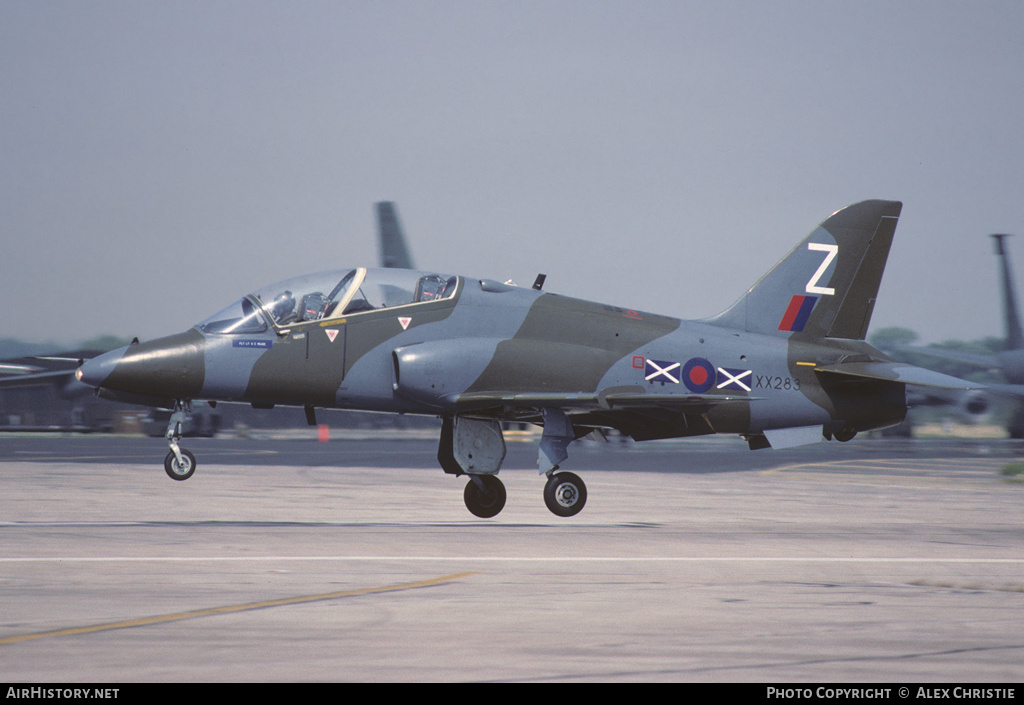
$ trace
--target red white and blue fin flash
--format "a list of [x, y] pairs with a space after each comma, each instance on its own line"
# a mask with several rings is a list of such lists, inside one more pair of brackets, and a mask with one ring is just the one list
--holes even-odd
[[779, 325], [778, 330], [783, 331], [798, 332], [802, 332], [818, 299], [816, 296], [794, 295]]

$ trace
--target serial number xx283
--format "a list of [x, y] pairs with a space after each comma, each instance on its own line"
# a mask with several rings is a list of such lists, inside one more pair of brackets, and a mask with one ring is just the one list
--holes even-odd
[[788, 377], [764, 375], [755, 375], [755, 381], [754, 388], [759, 389], [792, 390], [800, 390], [800, 383], [799, 379]]

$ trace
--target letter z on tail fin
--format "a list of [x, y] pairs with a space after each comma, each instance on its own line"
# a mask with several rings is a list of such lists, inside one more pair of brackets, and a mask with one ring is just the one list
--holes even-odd
[[894, 201], [871, 200], [855, 204], [838, 211], [824, 221], [788, 255], [755, 284], [731, 308], [706, 322], [716, 325], [783, 337], [864, 339], [870, 319], [902, 204]]

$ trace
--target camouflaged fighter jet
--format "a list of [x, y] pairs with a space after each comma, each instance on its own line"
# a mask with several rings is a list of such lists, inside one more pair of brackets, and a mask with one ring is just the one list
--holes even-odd
[[353, 268], [298, 277], [255, 291], [184, 333], [115, 350], [84, 363], [75, 375], [106, 398], [173, 408], [165, 470], [175, 480], [186, 480], [197, 468], [193, 454], [179, 446], [181, 424], [194, 401], [303, 406], [312, 424], [318, 407], [436, 415], [442, 419], [438, 459], [444, 472], [470, 477], [463, 496], [470, 511], [481, 518], [494, 516], [503, 508], [507, 494], [497, 475], [505, 455], [501, 421], [527, 422], [543, 426], [538, 460], [547, 507], [558, 516], [572, 516], [584, 507], [588, 490], [576, 474], [558, 471], [573, 440], [611, 428], [640, 441], [728, 432], [745, 437], [751, 449], [794, 446], [826, 439], [847, 441], [858, 432], [896, 424], [905, 417], [907, 384], [965, 389], [969, 382], [895, 362], [863, 341], [902, 204], [869, 200], [838, 211], [820, 225], [734, 305], [711, 319], [691, 321], [543, 292], [541, 276], [532, 288], [429, 271]]

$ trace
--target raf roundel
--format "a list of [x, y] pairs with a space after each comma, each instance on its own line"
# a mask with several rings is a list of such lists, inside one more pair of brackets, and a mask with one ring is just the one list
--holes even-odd
[[682, 373], [682, 380], [688, 390], [695, 393], [702, 393], [707, 391], [715, 384], [716, 378], [716, 371], [714, 367], [708, 360], [701, 358], [692, 358], [684, 365]]

